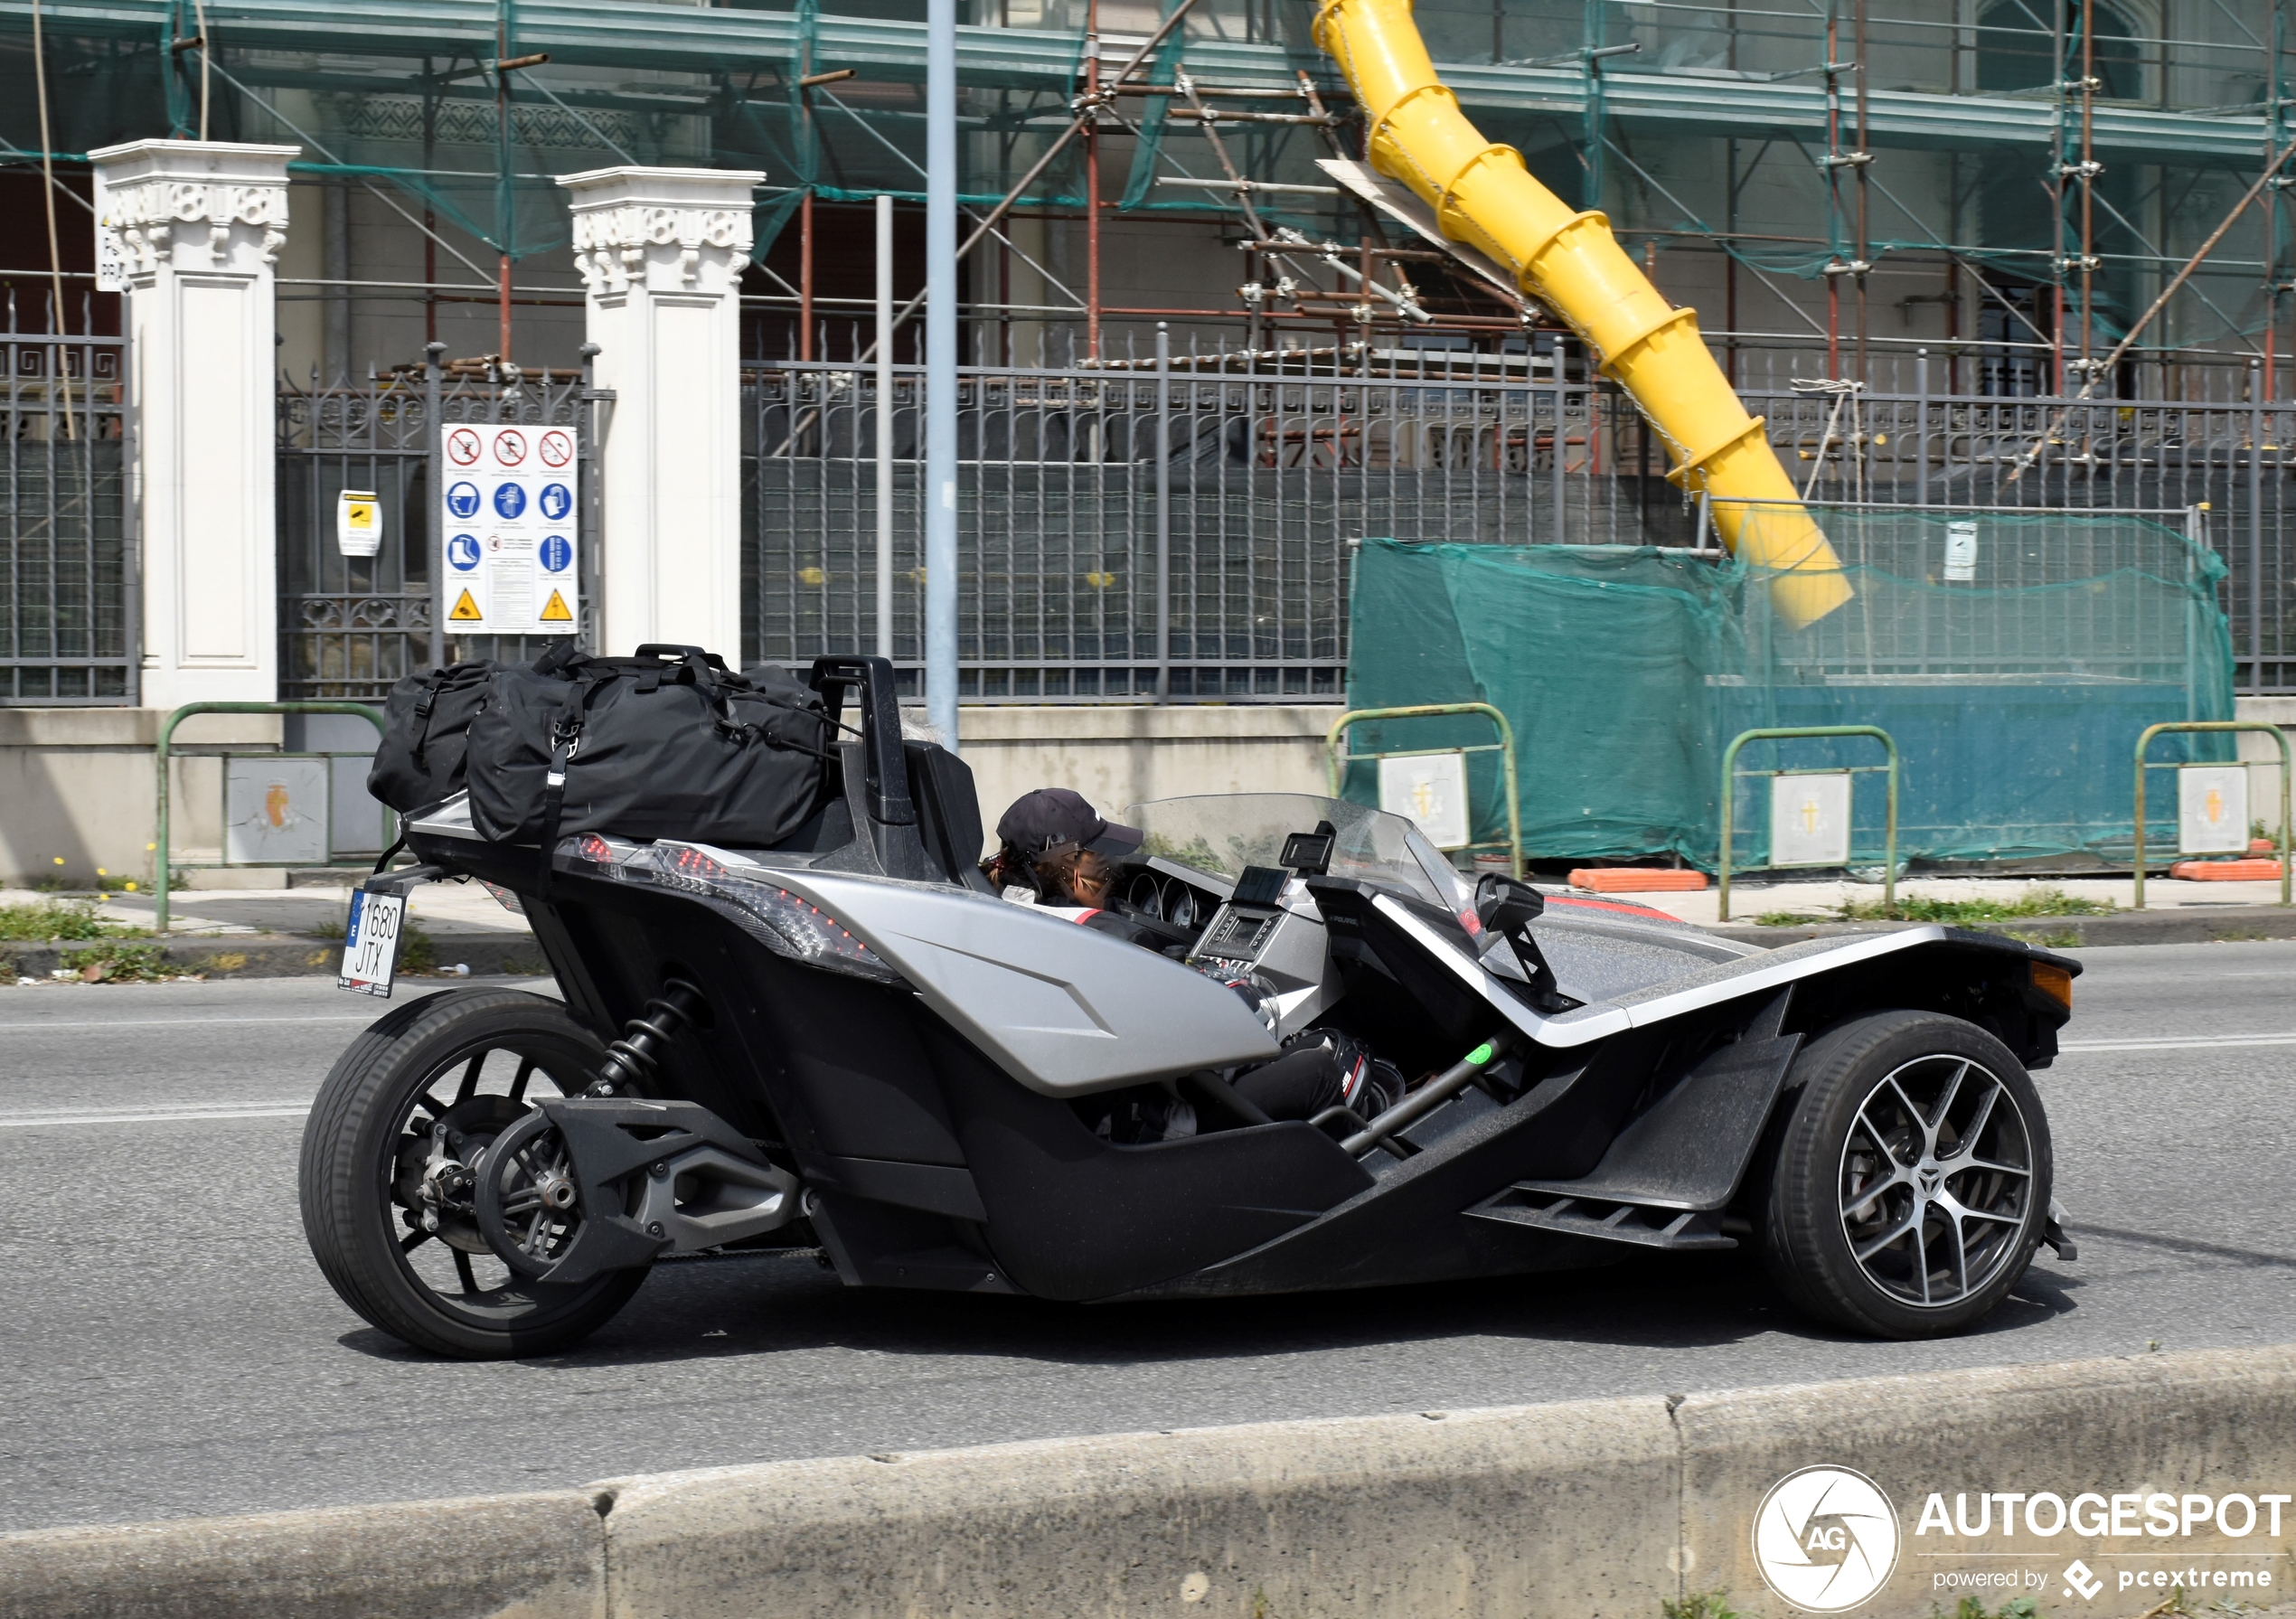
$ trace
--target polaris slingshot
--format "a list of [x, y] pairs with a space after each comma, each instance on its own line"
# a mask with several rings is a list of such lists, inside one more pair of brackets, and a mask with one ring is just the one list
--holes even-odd
[[[414, 1346], [467, 1358], [549, 1353], [612, 1318], [662, 1256], [730, 1247], [818, 1246], [846, 1284], [1115, 1301], [1325, 1289], [1566, 1270], [1645, 1251], [1757, 1247], [1781, 1290], [1810, 1314], [1863, 1333], [1908, 1339], [1965, 1329], [2000, 1304], [2045, 1240], [2072, 1257], [2051, 1201], [2051, 1137], [2029, 1071], [2051, 1060], [2078, 964], [2011, 941], [1930, 926], [1761, 951], [1633, 907], [1549, 894], [1500, 876], [1466, 880], [1407, 821], [1343, 801], [1275, 794], [1186, 798], [1134, 806], [1145, 839], [1114, 886], [1146, 946], [999, 897], [979, 871], [983, 829], [969, 770], [947, 750], [903, 738], [889, 664], [855, 657], [820, 663], [813, 677], [843, 732], [823, 807], [780, 848], [739, 849], [584, 833], [540, 847], [481, 840], [458, 798], [409, 822], [418, 867], [373, 880], [376, 895], [438, 878], [475, 878], [518, 897], [564, 999], [489, 988], [450, 989], [390, 1010], [338, 1061], [309, 1116], [299, 1174], [306, 1231], [327, 1280], [366, 1321]], [[1236, 1083], [1313, 1030], [1341, 1031], [1397, 1078], [1304, 1118], [1271, 1118]], [[1110, 1128], [1113, 1117], [1162, 1119], [1157, 1132]]]

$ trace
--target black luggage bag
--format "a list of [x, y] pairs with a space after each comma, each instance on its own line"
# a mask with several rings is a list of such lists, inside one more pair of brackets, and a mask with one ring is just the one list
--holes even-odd
[[470, 729], [467, 778], [473, 829], [489, 841], [539, 841], [546, 850], [565, 835], [595, 831], [636, 839], [672, 838], [735, 847], [769, 847], [788, 838], [823, 802], [832, 726], [820, 698], [779, 668], [766, 664], [738, 673], [698, 647], [648, 645], [628, 658], [595, 657], [567, 649], [555, 651], [529, 668], [499, 669]]
[[444, 801], [464, 788], [467, 739], [472, 722], [485, 702], [498, 667], [485, 661], [450, 665], [402, 678], [392, 685], [385, 702], [386, 730], [378, 746], [368, 781], [370, 795], [403, 815]]

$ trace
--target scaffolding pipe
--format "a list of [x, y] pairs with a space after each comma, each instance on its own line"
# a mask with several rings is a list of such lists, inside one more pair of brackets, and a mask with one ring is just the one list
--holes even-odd
[[926, 692], [930, 721], [952, 752], [958, 748], [957, 456], [958, 299], [955, 0], [929, 0], [927, 56], [927, 357], [925, 410]]
[[880, 193], [875, 200], [876, 249], [876, 381], [878, 401], [876, 445], [876, 569], [877, 655], [889, 660], [895, 656], [893, 620], [894, 459], [895, 413], [892, 331], [894, 285], [894, 214], [892, 196]]
[[1695, 310], [1672, 308], [1635, 268], [1598, 211], [1573, 211], [1529, 174], [1512, 148], [1487, 142], [1460, 111], [1455, 96], [1440, 82], [1405, 0], [1323, 0], [1314, 24], [1316, 41], [1340, 64], [1368, 118], [1369, 161], [1379, 171], [1407, 184], [1434, 209], [1442, 231], [1509, 267], [1522, 290], [1544, 303], [1604, 356], [1601, 372], [1625, 389], [1665, 439], [1677, 462], [1669, 480], [1710, 498], [1724, 540], [1742, 560], [1773, 572], [1772, 605], [1790, 626], [1805, 626], [1852, 597], [1838, 557], [1799, 498], [1756, 419], [1749, 417], [1698, 334]]

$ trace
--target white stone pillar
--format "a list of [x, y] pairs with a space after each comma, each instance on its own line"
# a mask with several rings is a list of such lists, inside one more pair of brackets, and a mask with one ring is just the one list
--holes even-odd
[[588, 289], [588, 339], [598, 346], [596, 382], [616, 397], [601, 412], [602, 579], [598, 580], [601, 651], [622, 655], [648, 642], [697, 645], [740, 663], [739, 277], [752, 245], [751, 192], [765, 177], [758, 172], [619, 167], [559, 177], [569, 193], [576, 262]]
[[275, 267], [288, 223], [286, 166], [300, 147], [150, 139], [90, 152], [99, 180], [99, 227], [124, 266], [131, 367], [128, 393], [136, 448], [143, 603], [142, 704], [165, 709], [196, 701], [276, 701], [278, 685], [275, 449]]

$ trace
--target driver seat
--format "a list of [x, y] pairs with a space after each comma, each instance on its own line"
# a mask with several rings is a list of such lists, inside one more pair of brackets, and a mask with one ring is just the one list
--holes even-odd
[[984, 836], [973, 771], [960, 758], [936, 744], [908, 740], [902, 744], [912, 800], [917, 811], [918, 833], [929, 858], [956, 884], [993, 896], [995, 890], [979, 868], [984, 851]]

